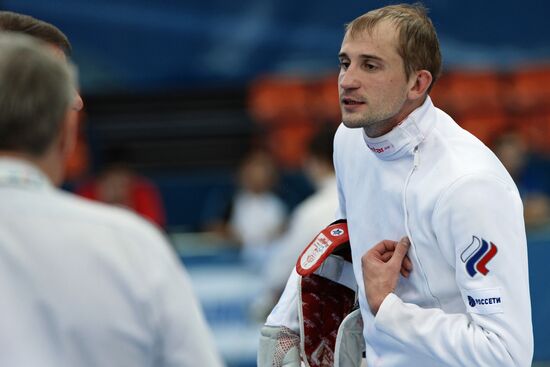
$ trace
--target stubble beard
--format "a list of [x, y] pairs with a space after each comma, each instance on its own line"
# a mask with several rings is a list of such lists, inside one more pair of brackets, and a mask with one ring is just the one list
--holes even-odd
[[371, 111], [366, 111], [362, 113], [358, 112], [354, 113], [346, 113], [343, 109], [342, 112], [343, 124], [349, 128], [363, 128], [368, 137], [378, 137], [388, 132], [401, 121], [396, 121], [396, 116], [398, 115], [401, 108], [405, 102], [405, 97], [400, 100], [396, 101], [390, 106], [384, 110], [375, 112]]
[[348, 113], [342, 112], [343, 120], [344, 125], [349, 128], [370, 128], [376, 126], [391, 117], [391, 113], [380, 113], [374, 114], [369, 112], [360, 114], [361, 113]]

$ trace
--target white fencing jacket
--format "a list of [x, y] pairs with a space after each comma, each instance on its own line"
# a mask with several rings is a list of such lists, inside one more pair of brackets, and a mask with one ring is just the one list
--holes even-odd
[[91, 202], [54, 188], [38, 169], [25, 161], [0, 158], [0, 366], [65, 366], [94, 367], [101, 366], [168, 367], [223, 366], [215, 347], [187, 274], [164, 238], [150, 223], [125, 210]]
[[[337, 174], [340, 206], [338, 217], [347, 218], [356, 279], [359, 287], [359, 301], [364, 322], [367, 365], [371, 367], [406, 366], [531, 366], [533, 345], [526, 242], [522, 203], [514, 182], [493, 153], [476, 138], [461, 128], [446, 114], [433, 106], [429, 96], [425, 103], [411, 114], [398, 126], [381, 138], [368, 138], [362, 129], [350, 129], [341, 125], [336, 135], [334, 161]], [[408, 254], [413, 264], [413, 270], [408, 279], [401, 277], [396, 290], [385, 298], [375, 318], [371, 313], [365, 296], [360, 257], [377, 243], [385, 239], [397, 240], [406, 235], [412, 240]], [[285, 310], [295, 297], [290, 290], [286, 292], [268, 319], [267, 324], [295, 327], [293, 311]]]

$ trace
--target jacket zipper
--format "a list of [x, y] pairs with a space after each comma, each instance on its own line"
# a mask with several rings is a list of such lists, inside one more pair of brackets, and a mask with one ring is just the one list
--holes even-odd
[[[409, 216], [407, 206], [407, 191], [410, 180], [413, 174], [416, 170], [419, 165], [420, 161], [419, 152], [419, 146], [417, 145], [413, 150], [413, 166], [408, 175], [406, 179], [402, 197], [405, 222], [405, 228], [406, 234], [410, 241], [411, 247], [415, 247], [413, 241], [411, 231], [409, 225]], [[424, 283], [429, 294], [437, 303], [441, 308], [441, 304], [438, 298], [434, 296], [431, 290], [428, 282], [427, 277], [424, 271], [418, 255], [416, 256], [420, 269], [418, 269], [422, 274], [424, 279]]]
[[410, 240], [412, 241], [410, 233], [408, 213], [407, 206], [407, 200], [406, 195], [408, 186], [411, 178], [414, 172], [418, 166], [419, 162], [418, 145], [413, 148], [413, 166], [408, 175], [405, 182], [402, 198], [405, 220], [405, 227], [406, 233]]

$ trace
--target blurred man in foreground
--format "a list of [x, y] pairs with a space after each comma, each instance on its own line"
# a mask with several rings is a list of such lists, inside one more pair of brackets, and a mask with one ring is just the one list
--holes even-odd
[[192, 290], [188, 277], [163, 236], [151, 225], [128, 212], [83, 200], [55, 188], [62, 180], [65, 157], [70, 153], [76, 137], [74, 70], [46, 44], [25, 35], [0, 32], [0, 295], [0, 366], [222, 366]]

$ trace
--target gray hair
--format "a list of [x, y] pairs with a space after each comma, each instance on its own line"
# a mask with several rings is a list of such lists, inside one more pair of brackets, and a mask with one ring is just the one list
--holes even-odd
[[47, 44], [27, 35], [8, 32], [0, 32], [0, 150], [19, 152], [39, 156], [46, 152], [59, 134], [62, 122], [75, 97], [75, 85], [74, 68], [53, 51]]

